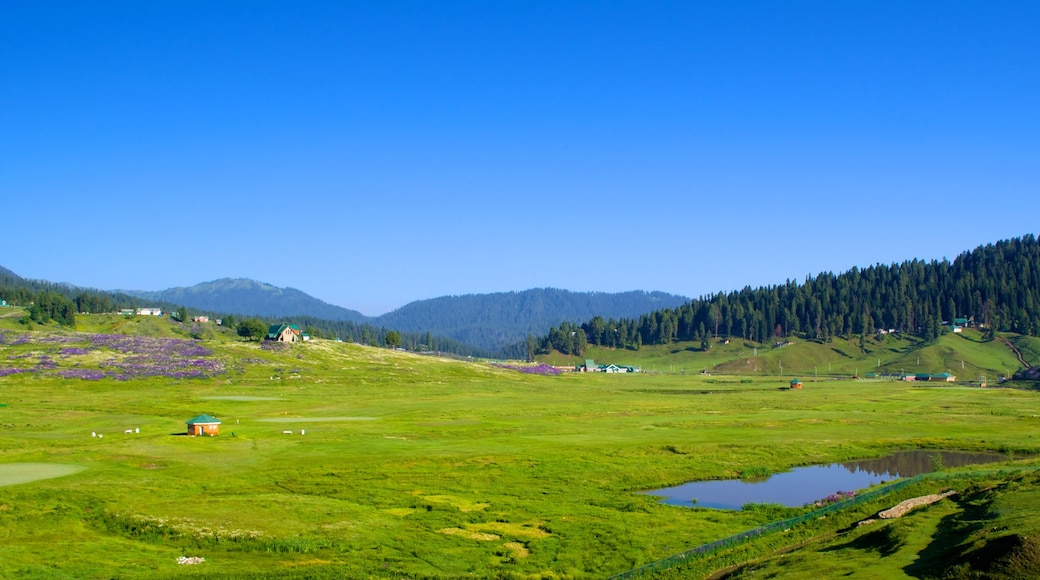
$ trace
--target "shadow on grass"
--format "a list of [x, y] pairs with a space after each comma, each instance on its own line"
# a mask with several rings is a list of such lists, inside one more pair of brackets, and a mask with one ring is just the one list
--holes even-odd
[[866, 533], [846, 543], [824, 548], [822, 552], [836, 552], [844, 550], [856, 550], [866, 552], [875, 552], [885, 557], [895, 554], [904, 545], [905, 531], [892, 523], [881, 528]]
[[967, 551], [971, 549], [971, 536], [985, 529], [993, 516], [989, 511], [989, 501], [982, 502], [975, 498], [965, 498], [958, 502], [961, 511], [943, 517], [938, 524], [929, 544], [919, 552], [916, 561], [902, 569], [907, 575], [917, 578], [929, 578], [942, 576], [947, 572], [964, 564], [967, 556]]

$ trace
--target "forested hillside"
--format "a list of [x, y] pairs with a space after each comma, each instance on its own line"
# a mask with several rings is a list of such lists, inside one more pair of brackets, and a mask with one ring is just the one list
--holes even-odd
[[953, 262], [912, 260], [897, 264], [856, 268], [841, 274], [824, 273], [801, 282], [791, 281], [779, 285], [704, 296], [676, 308], [663, 309], [637, 318], [593, 318], [584, 323], [553, 328], [540, 344], [567, 353], [579, 353], [583, 342], [600, 346], [638, 348], [642, 344], [661, 344], [676, 341], [695, 341], [718, 337], [742, 338], [761, 342], [796, 335], [822, 340], [838, 335], [871, 334], [880, 329], [904, 332], [931, 339], [941, 333], [944, 323], [964, 318], [984, 328], [1034, 335], [1040, 334], [1040, 244], [1032, 234], [983, 246], [959, 255]]
[[74, 326], [76, 312], [108, 312], [130, 306], [134, 300], [130, 296], [38, 280], [26, 279], [5, 268], [0, 267], [0, 299], [11, 305], [23, 306], [28, 309], [30, 320], [40, 323], [47, 323], [53, 321], [66, 326]]
[[[452, 338], [485, 350], [494, 351], [522, 341], [529, 335], [542, 335], [551, 326], [566, 320], [586, 319], [594, 316], [609, 317], [633, 317], [662, 308], [672, 307], [687, 302], [688, 298], [660, 292], [633, 291], [620, 293], [578, 292], [549, 288], [513, 292], [451, 296], [413, 302], [376, 319], [382, 325], [403, 330], [419, 332], [429, 331]], [[503, 355], [522, 356], [523, 352], [515, 347], [504, 350]]]

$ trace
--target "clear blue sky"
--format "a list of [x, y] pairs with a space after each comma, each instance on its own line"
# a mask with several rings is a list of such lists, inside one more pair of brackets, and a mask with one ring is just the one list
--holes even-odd
[[950, 258], [977, 245], [1040, 231], [1040, 2], [568, 2], [562, 1], [178, 2], [21, 2], [5, 4], [0, 22], [0, 208], [4, 233], [0, 264], [24, 276], [104, 288], [161, 289], [231, 276], [295, 287], [328, 301], [374, 316], [415, 300], [447, 295], [553, 287], [582, 291], [660, 290], [691, 296], [913, 258]]

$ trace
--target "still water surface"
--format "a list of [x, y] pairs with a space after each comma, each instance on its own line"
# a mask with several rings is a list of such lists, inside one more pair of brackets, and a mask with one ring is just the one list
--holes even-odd
[[863, 489], [880, 483], [930, 472], [938, 465], [948, 468], [989, 463], [1007, 460], [1004, 454], [949, 451], [916, 451], [900, 452], [881, 458], [796, 468], [761, 479], [753, 480], [719, 480], [692, 482], [673, 487], [643, 492], [652, 495], [663, 496], [663, 503], [680, 506], [738, 510], [746, 503], [774, 503], [792, 507], [801, 507], [841, 491], [845, 492]]

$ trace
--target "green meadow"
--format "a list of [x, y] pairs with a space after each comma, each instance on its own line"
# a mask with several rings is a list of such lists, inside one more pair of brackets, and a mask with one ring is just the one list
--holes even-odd
[[[749, 357], [743, 344], [719, 345], [715, 372], [531, 375], [481, 362], [464, 362], [329, 341], [312, 341], [274, 352], [207, 327], [202, 342], [223, 370], [205, 378], [154, 377], [88, 380], [55, 376], [61, 369], [103, 371], [133, 358], [99, 347], [81, 355], [65, 350], [90, 341], [49, 327], [19, 341], [25, 330], [10, 317], [4, 321], [3, 365], [28, 369], [46, 360], [52, 370], [0, 376], [0, 577], [38, 578], [277, 577], [438, 578], [601, 578], [803, 511], [799, 508], [754, 509], [736, 512], [666, 506], [637, 491], [697, 480], [776, 472], [795, 466], [880, 456], [894, 450], [921, 448], [1001, 451], [1016, 462], [1040, 450], [1040, 393], [1027, 390], [814, 377], [804, 369], [827, 362], [808, 351], [785, 364], [784, 377], [724, 370], [761, 357], [765, 368], [777, 366], [770, 348]], [[80, 332], [186, 338], [187, 329], [160, 319], [81, 316]], [[949, 336], [927, 346], [940, 361], [969, 354], [978, 337]], [[186, 437], [185, 421], [204, 412], [223, 421], [218, 437]], [[888, 368], [907, 362], [909, 344], [870, 345]], [[999, 349], [983, 349], [971, 368], [991, 373], [1006, 363]], [[644, 346], [633, 364], [687, 366]], [[731, 563], [732, 558], [673, 573], [698, 578]], [[787, 390], [788, 363], [806, 382], [803, 390]], [[200, 565], [178, 565], [179, 556], [206, 558]], [[1021, 484], [1025, 498], [1036, 488]]]
[[[561, 365], [578, 365], [589, 357], [597, 362], [639, 366], [645, 371], [669, 374], [712, 374], [812, 378], [851, 378], [855, 376], [951, 372], [961, 381], [980, 382], [981, 376], [991, 383], [1022, 368], [1014, 352], [1000, 341], [986, 340], [976, 329], [965, 329], [963, 333], [948, 333], [930, 341], [903, 335], [882, 335], [867, 337], [836, 337], [828, 341], [804, 340], [800, 338], [783, 339], [781, 347], [774, 343], [759, 344], [739, 339], [712, 341], [710, 349], [704, 350], [699, 343], [676, 343], [665, 345], [644, 345], [638, 350], [589, 347], [584, 357], [576, 357], [553, 353], [537, 356], [540, 361]], [[1008, 334], [1005, 338], [1017, 346], [1028, 361], [1040, 361], [1040, 339]]]

